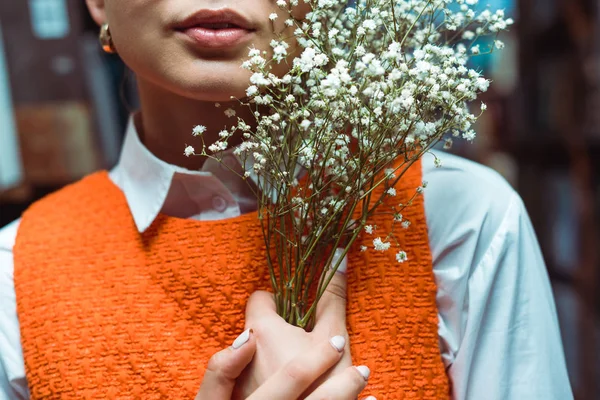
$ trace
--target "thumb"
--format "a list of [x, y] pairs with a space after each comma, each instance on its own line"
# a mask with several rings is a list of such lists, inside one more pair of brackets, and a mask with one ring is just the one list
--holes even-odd
[[[347, 256], [344, 256], [344, 249], [336, 249], [330, 270], [325, 279], [331, 279], [323, 295], [317, 305], [315, 330], [322, 329], [326, 330], [328, 334], [339, 334], [346, 330], [346, 313], [347, 291], [347, 278], [346, 274], [347, 268]], [[333, 271], [337, 266], [337, 272]]]
[[232, 346], [217, 353], [212, 356], [209, 361], [198, 393], [195, 400], [230, 400], [236, 380], [252, 359], [256, 349], [256, 341], [251, 329], [243, 332], [234, 342]]

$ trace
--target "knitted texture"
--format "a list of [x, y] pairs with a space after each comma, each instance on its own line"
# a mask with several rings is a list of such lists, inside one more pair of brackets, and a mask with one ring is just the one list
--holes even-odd
[[[264, 245], [256, 212], [221, 221], [197, 221], [160, 215], [144, 234], [138, 233], [122, 192], [111, 182], [106, 172], [99, 172], [34, 204], [23, 216], [14, 249], [15, 271], [14, 276], [25, 366], [32, 399], [194, 399], [208, 360], [213, 353], [229, 345], [244, 328], [244, 309], [248, 296], [255, 290], [269, 288]], [[369, 365], [374, 371], [366, 391], [382, 399], [448, 399], [449, 387], [438, 345], [435, 287], [422, 199], [420, 195], [403, 213], [412, 223], [411, 228], [397, 233], [398, 238], [410, 261], [399, 265], [393, 252], [380, 253], [353, 251], [349, 257], [349, 286], [348, 323], [354, 363]], [[417, 163], [403, 178], [393, 203], [407, 201], [421, 181], [421, 166]], [[372, 220], [384, 236], [391, 227], [390, 215]], [[365, 235], [363, 243], [372, 245], [373, 236]]]

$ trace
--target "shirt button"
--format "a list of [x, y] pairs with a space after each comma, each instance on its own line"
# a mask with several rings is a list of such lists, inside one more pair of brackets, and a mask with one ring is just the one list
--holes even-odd
[[221, 212], [225, 211], [227, 207], [227, 203], [225, 199], [219, 196], [215, 196], [212, 200], [213, 207], [216, 211]]

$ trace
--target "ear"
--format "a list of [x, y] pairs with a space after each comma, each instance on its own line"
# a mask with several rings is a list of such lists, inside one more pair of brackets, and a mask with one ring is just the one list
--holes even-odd
[[99, 25], [106, 23], [105, 2], [104, 0], [86, 0], [86, 1], [90, 14], [95, 22]]

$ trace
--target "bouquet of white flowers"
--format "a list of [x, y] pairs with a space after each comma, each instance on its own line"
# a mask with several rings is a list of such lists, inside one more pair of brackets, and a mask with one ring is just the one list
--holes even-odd
[[[453, 138], [474, 139], [473, 124], [478, 117], [470, 112], [468, 105], [491, 84], [477, 71], [468, 67], [468, 57], [503, 48], [502, 42], [494, 40], [488, 49], [482, 49], [478, 39], [485, 35], [496, 35], [513, 23], [500, 11], [475, 11], [477, 0], [359, 0], [348, 5], [348, 0], [305, 0], [313, 9], [302, 21], [293, 18], [299, 0], [278, 0], [277, 5], [290, 13], [285, 25], [296, 27], [294, 38], [283, 37], [273, 41], [271, 54], [252, 48], [243, 67], [253, 72], [243, 105], [252, 108], [256, 121], [237, 120], [237, 125], [221, 132], [219, 141], [202, 147], [202, 155], [217, 158], [233, 135], [243, 135], [245, 140], [235, 151], [247, 167], [244, 177], [256, 183], [260, 217], [267, 249], [267, 259], [279, 314], [292, 324], [308, 328], [312, 322], [317, 303], [339, 265], [332, 265], [334, 249], [342, 248], [345, 256], [361, 232], [374, 233], [369, 221], [375, 213], [387, 213], [399, 230], [409, 228], [411, 222], [403, 218], [401, 210], [409, 204], [400, 204], [390, 209], [381, 206], [386, 196], [395, 196], [395, 186], [409, 167], [442, 139], [449, 146]], [[407, 256], [394, 237], [393, 230], [373, 239], [372, 248], [363, 247], [361, 251], [395, 251], [398, 263], [404, 262]], [[298, 45], [302, 48], [284, 77], [272, 73], [274, 64], [288, 61], [289, 47]], [[424, 190], [424, 184], [415, 190], [415, 197]], [[201, 135], [201, 128], [193, 133]]]

